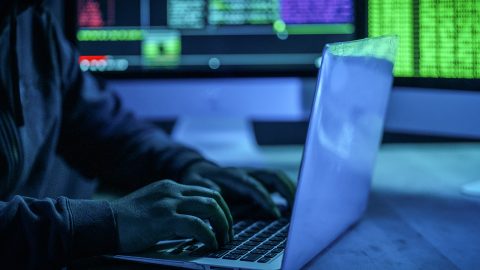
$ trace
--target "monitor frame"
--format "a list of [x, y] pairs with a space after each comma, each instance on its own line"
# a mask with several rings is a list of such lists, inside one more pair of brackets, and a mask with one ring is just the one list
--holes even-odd
[[[408, 87], [423, 88], [433, 88], [437, 90], [460, 90], [480, 92], [480, 79], [450, 78], [415, 77], [400, 77], [394, 76], [394, 86], [402, 88]], [[356, 0], [357, 8], [356, 13], [358, 17], [357, 26], [357, 33], [360, 38], [368, 38], [368, 0]]]

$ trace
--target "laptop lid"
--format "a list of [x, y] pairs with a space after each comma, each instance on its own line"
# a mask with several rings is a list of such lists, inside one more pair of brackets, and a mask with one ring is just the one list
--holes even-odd
[[343, 43], [329, 44], [324, 49], [302, 162], [296, 196], [290, 226], [287, 244], [282, 265], [282, 269], [299, 269], [333, 241], [344, 231], [360, 218], [366, 207], [375, 160], [382, 134], [386, 109], [393, 78], [392, 72], [397, 43], [397, 37], [380, 37]]

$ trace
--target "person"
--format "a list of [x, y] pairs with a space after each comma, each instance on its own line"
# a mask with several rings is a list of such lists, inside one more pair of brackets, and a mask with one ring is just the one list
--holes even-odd
[[[0, 4], [0, 244], [1, 264], [17, 268], [53, 269], [63, 267], [76, 258], [111, 253], [140, 251], [152, 246], [159, 240], [177, 237], [197, 239], [210, 248], [216, 248], [232, 239], [232, 216], [230, 210], [247, 202], [268, 217], [279, 217], [280, 213], [270, 197], [271, 192], [277, 191], [291, 203], [293, 199], [295, 186], [284, 174], [272, 171], [223, 168], [207, 160], [195, 151], [172, 141], [156, 127], [141, 121], [122, 109], [118, 98], [94, 79], [91, 74], [80, 72], [77, 51], [65, 39], [55, 21], [40, 1], [30, 0], [2, 0]], [[62, 168], [65, 163], [84, 176], [103, 182], [136, 190], [124, 197], [110, 201], [73, 198], [81, 186], [66, 186], [67, 174]]]

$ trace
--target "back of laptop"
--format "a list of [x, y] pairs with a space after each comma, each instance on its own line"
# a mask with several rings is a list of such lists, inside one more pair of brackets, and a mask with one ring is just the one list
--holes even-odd
[[307, 137], [294, 207], [291, 220], [287, 245], [282, 264], [282, 269], [299, 269], [341, 234], [345, 230], [360, 218], [366, 207], [375, 159], [380, 143], [387, 104], [392, 82], [392, 72], [397, 40], [395, 37], [381, 37], [350, 42], [327, 45], [324, 51]]

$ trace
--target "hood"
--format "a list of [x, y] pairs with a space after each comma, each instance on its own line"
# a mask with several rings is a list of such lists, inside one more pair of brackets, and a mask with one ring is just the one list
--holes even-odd
[[42, 4], [45, 0], [0, 0], [0, 24], [2, 28], [5, 26], [5, 20], [8, 16], [14, 12], [14, 11], [16, 7], [16, 12], [17, 14], [21, 12], [31, 6], [36, 5]]
[[19, 73], [16, 47], [17, 37], [17, 16], [27, 8], [41, 4], [44, 0], [1, 0], [0, 5], [0, 35], [4, 30], [8, 30], [9, 39], [9, 43], [7, 48], [9, 48], [9, 58], [7, 62], [9, 68], [5, 69], [9, 72], [6, 79], [10, 82], [6, 84], [6, 88], [0, 93], [2, 97], [6, 97], [1, 105], [7, 107], [4, 109], [9, 109], [13, 115], [16, 123], [19, 127], [24, 124], [23, 117], [23, 108], [20, 95], [19, 80]]

